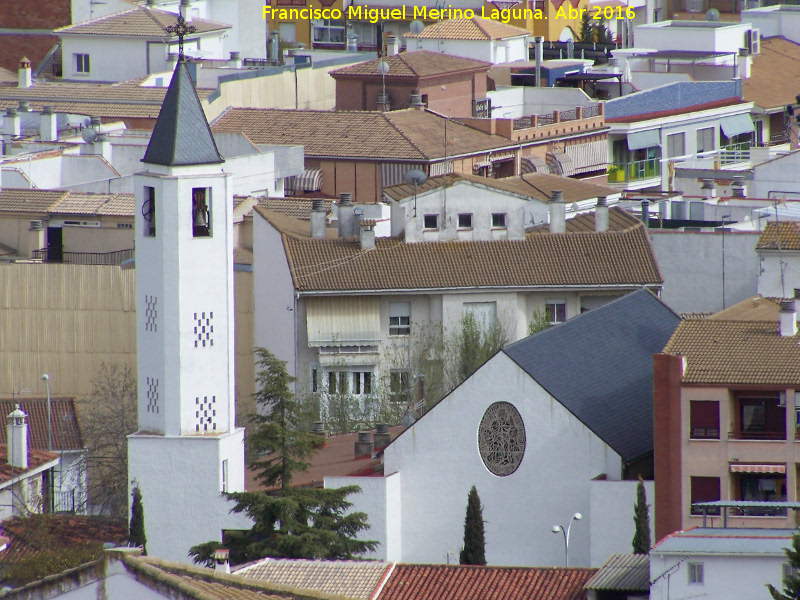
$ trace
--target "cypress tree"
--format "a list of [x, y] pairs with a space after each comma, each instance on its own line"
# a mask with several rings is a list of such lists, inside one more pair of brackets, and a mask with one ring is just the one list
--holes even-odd
[[147, 555], [144, 515], [144, 510], [142, 500], [142, 495], [139, 486], [135, 484], [132, 491], [131, 517], [129, 528], [129, 544], [134, 547], [142, 547], [143, 551], [143, 555]]
[[484, 526], [483, 513], [481, 504], [476, 487], [473, 485], [468, 495], [468, 501], [465, 520], [464, 541], [464, 546], [460, 554], [460, 564], [465, 565], [486, 565], [485, 552]]
[[633, 554], [649, 554], [651, 546], [650, 533], [649, 508], [647, 502], [644, 483], [640, 477], [637, 489], [637, 499], [634, 508], [634, 513], [635, 533], [632, 542]]
[[793, 536], [791, 549], [785, 547], [784, 551], [791, 567], [791, 571], [783, 581], [784, 589], [780, 591], [770, 584], [767, 585], [770, 594], [774, 600], [796, 600], [800, 595], [800, 533]]

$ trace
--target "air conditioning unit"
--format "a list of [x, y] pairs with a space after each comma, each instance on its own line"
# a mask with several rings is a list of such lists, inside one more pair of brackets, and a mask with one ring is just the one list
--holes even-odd
[[31, 220], [29, 229], [32, 231], [42, 231], [44, 228], [43, 224], [43, 220]]
[[745, 42], [746, 46], [750, 53], [750, 54], [754, 56], [760, 54], [760, 31], [757, 29], [752, 29], [747, 32]]

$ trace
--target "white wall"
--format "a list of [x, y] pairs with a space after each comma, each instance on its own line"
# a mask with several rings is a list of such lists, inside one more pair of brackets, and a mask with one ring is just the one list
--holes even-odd
[[758, 293], [764, 297], [783, 298], [791, 298], [794, 294], [793, 290], [800, 287], [800, 252], [783, 250], [779, 255], [778, 250], [761, 250], [758, 254], [760, 258], [760, 273], [758, 277]]
[[[553, 111], [570, 110], [578, 106], [584, 107], [596, 104], [596, 101], [588, 97], [583, 91], [576, 88], [538, 88], [526, 86], [498, 86], [497, 90], [486, 93], [492, 102], [492, 118], [516, 118], [534, 115], [551, 115]], [[491, 70], [488, 76], [492, 76]]]
[[[458, 552], [462, 546], [467, 495], [473, 484], [477, 487], [484, 510], [487, 562], [492, 565], [563, 566], [563, 537], [551, 533], [553, 524], [566, 524], [574, 511], [589, 515], [572, 527], [570, 543], [570, 565], [587, 567], [590, 563], [589, 538], [591, 529], [590, 480], [605, 471], [607, 455], [620, 458], [547, 393], [504, 354], [500, 353], [391, 444], [384, 453], [385, 473], [400, 473], [402, 485], [402, 562], [441, 563], [448, 552]], [[511, 402], [520, 413], [525, 425], [527, 444], [523, 460], [515, 473], [505, 477], [495, 476], [485, 468], [478, 451], [477, 430], [486, 409], [496, 400]], [[623, 547], [614, 551], [625, 552], [630, 548]], [[619, 507], [628, 515], [629, 507]]]
[[698, 21], [688, 26], [674, 25], [681, 22], [673, 21], [662, 21], [662, 22], [636, 26], [634, 31], [638, 47], [659, 50], [681, 50], [689, 48], [695, 51], [724, 52], [738, 52], [744, 45], [746, 32], [751, 29], [751, 25], [745, 22], [739, 23], [718, 23], [703, 25], [706, 21]]
[[524, 36], [502, 40], [474, 40], [434, 39], [406, 38], [407, 51], [422, 50], [437, 52], [478, 60], [495, 64], [518, 61], [528, 61], [528, 36]]
[[800, 44], [800, 12], [778, 6], [773, 6], [742, 11], [741, 16], [742, 23], [751, 23], [752, 27], [760, 30], [762, 37], [781, 36]]
[[[612, 554], [621, 552], [620, 548], [626, 547], [629, 554], [632, 550], [632, 541], [635, 533], [634, 516], [634, 507], [637, 495], [638, 481], [625, 481], [593, 480], [590, 484], [590, 564], [593, 568], [602, 566]], [[645, 481], [645, 491], [648, 505], [651, 531], [650, 535], [651, 543], [656, 543], [654, 530], [655, 518], [655, 494], [653, 481]]]
[[106, 0], [101, 3], [96, 0], [71, 0], [71, 23], [75, 24], [90, 20], [99, 18], [103, 16], [112, 14], [130, 9], [132, 5], [124, 0]]

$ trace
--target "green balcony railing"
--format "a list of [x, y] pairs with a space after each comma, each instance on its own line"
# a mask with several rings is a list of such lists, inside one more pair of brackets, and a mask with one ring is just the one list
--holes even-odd
[[661, 177], [661, 162], [660, 158], [654, 158], [625, 163], [613, 163], [608, 165], [608, 183], [619, 183], [639, 180], [657, 177]]

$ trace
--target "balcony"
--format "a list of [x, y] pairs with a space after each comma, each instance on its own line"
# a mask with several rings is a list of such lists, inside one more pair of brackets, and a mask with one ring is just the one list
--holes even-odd
[[692, 427], [690, 430], [690, 440], [720, 440], [720, 431], [718, 427]]
[[786, 441], [786, 431], [764, 431], [738, 430], [729, 431], [728, 438], [732, 440], [774, 441]]
[[750, 152], [751, 142], [741, 142], [743, 143], [734, 144], [724, 147], [719, 150], [719, 160], [721, 165], [723, 166], [750, 161]]
[[77, 252], [64, 252], [60, 246], [55, 246], [32, 251], [31, 258], [45, 262], [56, 262], [73, 264], [92, 265], [119, 265], [123, 262], [134, 257], [134, 249], [128, 249], [105, 253]]
[[608, 166], [608, 183], [621, 183], [661, 177], [661, 158], [653, 158], [625, 163], [613, 163]]

